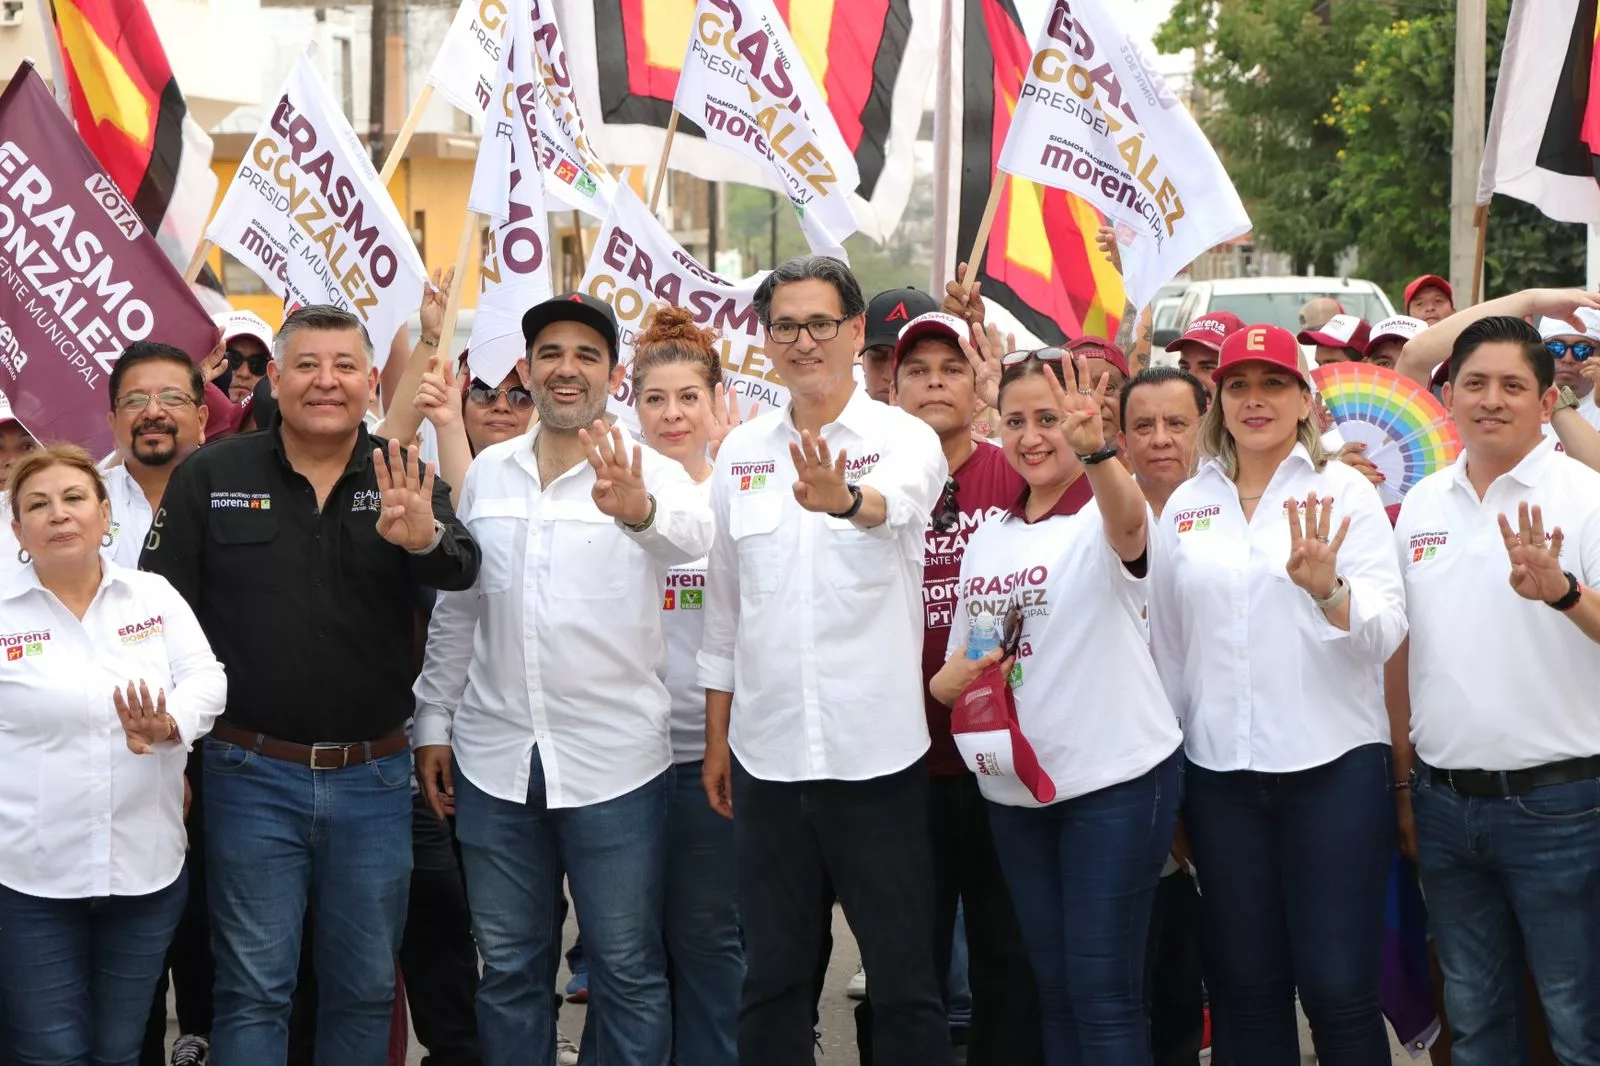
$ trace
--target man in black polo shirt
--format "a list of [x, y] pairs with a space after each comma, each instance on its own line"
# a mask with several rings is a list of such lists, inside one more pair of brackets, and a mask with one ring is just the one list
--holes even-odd
[[448, 485], [418, 471], [414, 448], [403, 462], [398, 444], [369, 436], [362, 420], [374, 371], [371, 341], [358, 318], [336, 308], [312, 305], [292, 313], [277, 335], [269, 372], [280, 409], [267, 431], [229, 439], [198, 452], [174, 472], [146, 543], [141, 565], [166, 577], [192, 605], [229, 679], [228, 706], [204, 747], [207, 864], [216, 964], [213, 1060], [238, 1066], [283, 1062], [307, 901], [314, 909], [319, 995], [316, 1061], [323, 1066], [384, 1066], [411, 864], [410, 754], [403, 726], [411, 708], [412, 610], [420, 586], [459, 591], [473, 585], [480, 558], [477, 546], [451, 510]]

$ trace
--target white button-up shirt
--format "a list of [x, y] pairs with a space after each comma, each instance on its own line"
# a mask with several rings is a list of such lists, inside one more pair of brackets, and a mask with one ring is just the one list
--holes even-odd
[[526, 801], [534, 745], [539, 749], [549, 808], [592, 805], [625, 794], [663, 772], [671, 763], [661, 593], [669, 567], [696, 559], [709, 549], [714, 525], [702, 493], [681, 465], [644, 447], [642, 473], [657, 505], [653, 524], [640, 534], [627, 532], [593, 504], [594, 470], [583, 461], [542, 487], [534, 450], [539, 427], [482, 451], [468, 469], [458, 513], [480, 546], [484, 558], [475, 589], [442, 595], [432, 617], [424, 666], [414, 689], [417, 700], [413, 739], [419, 745], [451, 743], [462, 771], [479, 789], [510, 802]]
[[1569, 759], [1600, 755], [1600, 714], [1594, 710], [1600, 690], [1600, 648], [1558, 611], [1519, 596], [1509, 586], [1510, 563], [1497, 520], [1504, 513], [1515, 526], [1520, 502], [1540, 506], [1546, 531], [1563, 530], [1561, 565], [1584, 585], [1586, 598], [1600, 582], [1600, 474], [1558, 451], [1546, 438], [1512, 470], [1494, 480], [1481, 500], [1468, 480], [1465, 452], [1451, 467], [1422, 479], [1406, 497], [1395, 530], [1410, 619], [1409, 672], [1412, 739], [1423, 762], [1444, 769], [1518, 770]]
[[[702, 645], [704, 626], [704, 598], [707, 575], [707, 560], [703, 557], [683, 565], [671, 567], [661, 597], [667, 652], [665, 680], [671, 699], [671, 722], [670, 731], [674, 764], [700, 761], [704, 758], [706, 709], [705, 691], [698, 678], [697, 656]], [[710, 481], [696, 486], [709, 503]]]
[[848, 481], [879, 491], [887, 505], [887, 521], [873, 529], [802, 509], [793, 496], [795, 473], [789, 445], [800, 441], [788, 404], [735, 428], [722, 444], [712, 476], [711, 505], [719, 531], [708, 561], [705, 628], [698, 678], [707, 689], [734, 693], [729, 738], [732, 751], [751, 775], [763, 780], [868, 779], [905, 769], [929, 749], [920, 664], [924, 624], [921, 589], [926, 525], [949, 472], [937, 436], [926, 424], [902, 410], [874, 401], [858, 386], [837, 420], [822, 429], [834, 455], [846, 451]]
[[[1335, 460], [1316, 473], [1305, 449], [1298, 444], [1274, 474], [1250, 520], [1246, 522], [1236, 488], [1215, 459], [1173, 493], [1156, 524], [1149, 613], [1153, 655], [1172, 704], [1183, 724], [1187, 757], [1205, 769], [1291, 772], [1321, 766], [1360, 745], [1389, 742], [1389, 727], [1380, 689], [1380, 667], [1398, 647], [1406, 633], [1404, 597], [1388, 519], [1376, 490], [1354, 469]], [[1285, 572], [1291, 544], [1285, 501], [1314, 493], [1334, 499], [1330, 532], [1348, 515], [1352, 521], [1336, 563], [1351, 589], [1349, 631], [1337, 629]]]
[[[39, 583], [31, 565], [0, 582], [0, 884], [33, 896], [63, 899], [145, 895], [170, 885], [179, 875], [187, 846], [182, 810], [186, 749], [206, 733], [226, 702], [226, 679], [190, 607], [163, 577], [105, 563], [101, 584], [81, 621]], [[111, 695], [131, 680], [146, 682], [153, 696], [162, 691], [183, 743], [158, 743], [150, 755], [130, 752]]]
[[[102, 557], [127, 569], [137, 569], [144, 542], [152, 522], [152, 511], [142, 490], [123, 464], [102, 470], [111, 509], [110, 544], [101, 546]], [[0, 493], [0, 578], [4, 580], [24, 567], [17, 557], [20, 546], [12, 532], [9, 494]]]

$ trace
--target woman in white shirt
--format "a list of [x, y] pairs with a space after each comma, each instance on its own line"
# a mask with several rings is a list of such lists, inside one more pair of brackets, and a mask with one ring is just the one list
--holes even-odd
[[[696, 657], [701, 647], [706, 558], [671, 568], [662, 596], [667, 652], [665, 682], [672, 698], [670, 728], [674, 764], [666, 868], [664, 935], [671, 965], [675, 1057], [680, 1062], [706, 1066], [737, 1066], [737, 1016], [745, 966], [735, 898], [733, 822], [710, 808], [700, 779], [705, 749], [706, 697], [696, 678]], [[715, 446], [738, 419], [737, 397], [722, 395], [721, 364], [714, 331], [697, 326], [688, 310], [668, 306], [656, 311], [634, 343], [632, 386], [642, 435], [649, 447], [681, 463], [707, 497]]]
[[133, 1066], [139, 1058], [152, 995], [186, 896], [183, 774], [189, 747], [207, 732], [225, 702], [225, 676], [187, 603], [158, 575], [123, 569], [99, 554], [111, 520], [106, 488], [87, 452], [64, 444], [27, 455], [13, 470], [10, 503], [22, 569], [0, 583], [0, 847], [0, 1045], [18, 1066]]
[[1295, 992], [1309, 1019], [1321, 1066], [1378, 1066], [1390, 1060], [1379, 995], [1386, 884], [1395, 840], [1390, 734], [1379, 686], [1379, 670], [1406, 635], [1403, 592], [1388, 519], [1376, 491], [1360, 473], [1324, 453], [1295, 337], [1278, 327], [1251, 325], [1225, 340], [1215, 375], [1217, 401], [1201, 422], [1201, 470], [1173, 493], [1158, 522], [1149, 615], [1154, 659], [1184, 728], [1186, 757], [1184, 821], [1200, 878], [1206, 971], [1218, 1048], [1242, 1066], [1299, 1062]]
[[[967, 645], [976, 619], [1018, 619], [1017, 652], [1010, 676], [1020, 728], [1056, 793], [1044, 804], [980, 738], [994, 734], [957, 734], [956, 740], [988, 801], [995, 845], [1037, 979], [1049, 1066], [1150, 1066], [1151, 1054], [1144, 1004], [1145, 945], [1156, 888], [1175, 831], [1181, 780], [1181, 734], [1146, 646], [1144, 626], [1148, 512], [1143, 495], [1106, 437], [1100, 409], [1108, 384], [1063, 390], [1061, 349], [1008, 355], [1000, 386], [1001, 441], [1006, 458], [1029, 486], [1010, 512], [981, 526], [968, 542], [961, 568], [958, 603], [949, 660], [929, 686], [941, 703], [954, 704], [983, 667], [1001, 660], [1005, 646], [970, 660]], [[1061, 503], [1077, 478], [1088, 477], [1096, 499], [1073, 515]]]

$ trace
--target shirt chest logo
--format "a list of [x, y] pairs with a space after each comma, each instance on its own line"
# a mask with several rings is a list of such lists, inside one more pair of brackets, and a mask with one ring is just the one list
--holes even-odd
[[881, 454], [875, 452], [864, 456], [847, 458], [845, 474], [847, 482], [853, 484], [870, 472], [881, 458]]
[[353, 495], [350, 510], [351, 514], [367, 512], [376, 513], [381, 510], [381, 493], [378, 489], [371, 490], [358, 490]]
[[703, 608], [703, 587], [706, 579], [704, 573], [673, 573], [668, 577], [663, 599], [663, 610], [699, 610]]
[[1415, 533], [1409, 539], [1409, 547], [1411, 554], [1411, 564], [1417, 564], [1432, 560], [1445, 548], [1449, 535], [1443, 531]]
[[41, 630], [6, 634], [0, 634], [0, 647], [5, 648], [5, 662], [14, 662], [30, 657], [42, 655], [46, 644], [51, 638], [49, 630]]
[[1183, 534], [1210, 530], [1213, 519], [1220, 516], [1220, 507], [1215, 505], [1178, 512], [1173, 519], [1177, 533]]
[[136, 645], [161, 635], [164, 631], [162, 616], [157, 615], [141, 622], [130, 625], [119, 627], [118, 632], [119, 639], [123, 645]]
[[210, 496], [210, 509], [238, 510], [270, 510], [272, 499], [270, 493], [226, 492], [212, 492]]
[[731, 464], [730, 473], [740, 493], [763, 490], [766, 486], [769, 478], [777, 473], [776, 461], [758, 461]]

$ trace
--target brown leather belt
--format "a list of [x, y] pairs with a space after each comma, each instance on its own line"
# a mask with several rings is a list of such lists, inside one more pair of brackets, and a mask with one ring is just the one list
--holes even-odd
[[396, 754], [405, 750], [409, 742], [403, 730], [390, 736], [367, 742], [302, 744], [285, 741], [238, 728], [219, 720], [213, 724], [210, 735], [219, 740], [277, 760], [303, 765], [315, 770], [337, 770]]

